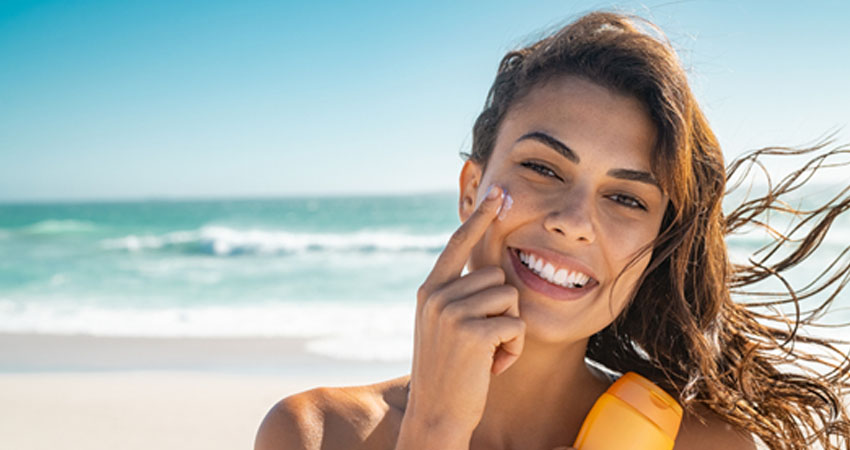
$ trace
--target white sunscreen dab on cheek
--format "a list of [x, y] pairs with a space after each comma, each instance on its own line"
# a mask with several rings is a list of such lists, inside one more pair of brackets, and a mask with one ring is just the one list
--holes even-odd
[[513, 199], [510, 194], [507, 190], [503, 189], [503, 202], [498, 213], [498, 220], [504, 220], [513, 204]]

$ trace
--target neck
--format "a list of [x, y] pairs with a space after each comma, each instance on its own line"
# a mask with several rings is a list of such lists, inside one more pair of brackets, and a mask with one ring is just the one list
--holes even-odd
[[608, 383], [592, 372], [584, 361], [587, 339], [560, 346], [527, 340], [520, 358], [508, 369], [500, 375], [492, 377], [484, 414], [472, 437], [470, 448], [509, 449], [541, 449], [550, 450], [555, 447], [572, 445], [583, 421], [596, 399], [607, 389]]

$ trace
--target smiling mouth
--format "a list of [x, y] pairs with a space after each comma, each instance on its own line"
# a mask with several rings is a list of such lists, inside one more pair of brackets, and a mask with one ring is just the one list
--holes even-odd
[[559, 267], [540, 256], [533, 253], [514, 248], [513, 251], [522, 265], [539, 278], [549, 283], [558, 287], [570, 289], [581, 289], [590, 285], [598, 284], [593, 278], [582, 272]]

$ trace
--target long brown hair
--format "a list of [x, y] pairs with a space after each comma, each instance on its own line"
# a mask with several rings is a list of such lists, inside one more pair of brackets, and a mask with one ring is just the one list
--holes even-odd
[[[850, 278], [850, 264], [840, 265], [843, 253], [832, 262], [834, 273], [797, 291], [788, 284], [782, 273], [806, 260], [819, 245], [835, 218], [850, 207], [850, 197], [846, 190], [819, 207], [805, 211], [792, 209], [784, 200], [800, 188], [827, 159], [850, 151], [841, 147], [828, 150], [831, 140], [804, 149], [770, 148], [750, 152], [726, 167], [720, 147], [688, 85], [687, 77], [669, 42], [655, 26], [640, 18], [605, 12], [590, 13], [534, 44], [508, 53], [502, 60], [483, 110], [474, 124], [471, 158], [485, 167], [494, 146], [498, 129], [507, 111], [536, 86], [550, 78], [563, 75], [580, 76], [611, 89], [634, 96], [644, 103], [657, 129], [657, 140], [652, 158], [653, 171], [669, 200], [658, 237], [645, 251], [653, 255], [627, 307], [612, 324], [590, 338], [586, 357], [616, 372], [636, 371], [676, 394], [687, 411], [698, 414], [696, 406], [706, 407], [729, 423], [753, 433], [773, 449], [807, 448], [816, 441], [828, 449], [850, 446], [850, 424], [841, 396], [849, 389], [850, 362], [835, 345], [842, 342], [798, 334], [802, 326], [815, 324]], [[809, 155], [809, 162], [755, 199], [745, 199], [732, 211], [724, 215], [723, 204], [729, 178], [739, 175], [770, 154]], [[789, 234], [776, 233], [776, 239], [743, 265], [730, 263], [725, 237], [750, 225], [769, 227], [762, 217], [773, 210], [793, 214], [802, 223]], [[771, 277], [779, 278], [787, 289], [780, 293], [757, 290], [756, 283]], [[832, 289], [831, 295], [817, 307], [803, 313], [800, 301]], [[790, 304], [796, 308], [792, 317], [765, 312], [765, 307]], [[774, 298], [766, 302], [734, 302], [733, 296], [744, 298]], [[832, 357], [802, 350], [801, 345], [832, 353]], [[828, 367], [829, 371], [812, 369], [817, 365]], [[792, 246], [789, 255], [778, 251]]]

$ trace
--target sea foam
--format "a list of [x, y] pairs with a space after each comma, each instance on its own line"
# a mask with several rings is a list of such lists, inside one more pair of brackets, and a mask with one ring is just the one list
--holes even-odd
[[30, 234], [59, 234], [72, 233], [89, 232], [97, 230], [97, 225], [88, 221], [74, 220], [57, 220], [51, 219], [37, 222], [27, 226], [21, 229], [22, 232]]
[[375, 251], [396, 252], [417, 251], [433, 253], [441, 250], [449, 238], [449, 234], [416, 235], [392, 231], [358, 231], [347, 233], [304, 233], [275, 230], [243, 230], [219, 226], [206, 226], [196, 230], [172, 232], [160, 235], [131, 235], [102, 241], [103, 247], [134, 252], [149, 250], [174, 250], [184, 253], [198, 253], [222, 256], [253, 254], [299, 253], [315, 251], [348, 252], [371, 252]]
[[397, 303], [359, 303], [327, 302], [301, 303], [291, 302], [249, 306], [223, 306], [145, 309], [141, 308], [110, 308], [80, 305], [78, 301], [54, 302], [50, 304], [29, 302], [23, 303], [0, 299], [0, 333], [26, 333], [67, 335], [78, 334], [119, 337], [278, 337], [307, 339], [306, 351], [338, 359], [386, 361], [405, 361], [411, 357], [415, 302]]

